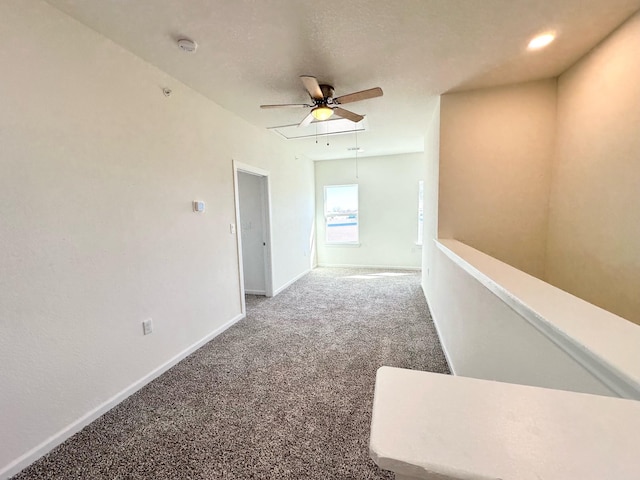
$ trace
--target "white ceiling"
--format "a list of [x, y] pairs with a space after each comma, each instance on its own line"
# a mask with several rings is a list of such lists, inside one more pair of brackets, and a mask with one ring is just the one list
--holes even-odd
[[[383, 88], [385, 96], [347, 105], [348, 109], [367, 116], [369, 130], [358, 135], [358, 145], [366, 150], [361, 156], [422, 151], [425, 127], [433, 108], [435, 96], [446, 91], [509, 83], [557, 76], [640, 8], [640, 0], [243, 0], [48, 0], [50, 3], [260, 128], [298, 123], [308, 112], [302, 109], [260, 110], [260, 103], [302, 103], [309, 100], [298, 78], [302, 74], [316, 76], [320, 82], [334, 85], [336, 96], [377, 86]], [[353, 156], [354, 135], [339, 135], [317, 143], [312, 139], [294, 140], [298, 153], [315, 160]], [[558, 38], [549, 48], [533, 53], [525, 49], [531, 36], [547, 30], [556, 30]], [[195, 55], [185, 54], [176, 46], [176, 39], [187, 36], [200, 44]]]

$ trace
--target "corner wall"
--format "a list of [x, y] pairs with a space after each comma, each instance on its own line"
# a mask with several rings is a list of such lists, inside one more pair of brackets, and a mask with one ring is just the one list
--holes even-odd
[[436, 248], [434, 240], [438, 238], [439, 172], [440, 148], [440, 131], [441, 99], [437, 96], [432, 114], [425, 136], [425, 158], [423, 226], [422, 273], [422, 280], [421, 285], [427, 299], [431, 298], [431, 294], [434, 288], [435, 280], [435, 274], [434, 267], [436, 255]]
[[542, 278], [544, 274], [548, 204], [555, 131], [556, 99], [556, 80], [544, 80], [530, 83], [443, 95], [441, 101], [440, 140], [440, 164], [438, 230], [439, 238], [453, 238], [480, 250], [530, 274]]
[[[229, 227], [235, 222], [232, 159], [268, 170], [272, 181], [274, 288], [280, 287], [310, 268], [309, 240], [313, 222], [313, 164], [296, 158], [289, 146], [268, 132], [252, 126], [102, 36], [40, 0], [9, 0], [0, 2], [0, 62], [3, 66], [0, 88], [0, 332], [0, 477], [16, 472], [112, 404], [140, 386], [190, 348], [241, 317], [236, 240]], [[141, 321], [153, 317], [154, 333], [143, 337]], [[208, 207], [203, 214], [192, 213], [191, 201], [204, 200]], [[163, 86], [174, 90], [169, 99], [162, 94]]]
[[[491, 287], [479, 285], [477, 278], [488, 273], [474, 265], [462, 270], [443, 247], [429, 263], [431, 271], [425, 291], [449, 363], [457, 374], [595, 393], [628, 396], [627, 379], [637, 377], [637, 349], [633, 342], [640, 328], [615, 315], [640, 324], [640, 218], [637, 206], [640, 202], [640, 64], [637, 59], [640, 42], [640, 12], [557, 79], [557, 93], [554, 80], [446, 95], [441, 100], [439, 236], [458, 239], [494, 258], [476, 252], [472, 255], [498, 265], [497, 259], [550, 283], [540, 284], [540, 291], [554, 292], [539, 298], [534, 312], [531, 297], [517, 295], [538, 281], [516, 270], [499, 297]], [[551, 335], [540, 336], [511, 303], [517, 299], [538, 318], [548, 318]], [[572, 342], [578, 345], [577, 351], [566, 347]], [[460, 243], [463, 251], [474, 250]], [[459, 242], [441, 241], [448, 246]], [[626, 379], [618, 385], [616, 377]], [[553, 315], [539, 315], [540, 310]]]
[[558, 79], [558, 130], [551, 196], [547, 257], [546, 281], [640, 325], [640, 61], [640, 12]]
[[443, 95], [441, 103], [439, 238], [454, 238], [628, 320], [640, 324], [640, 298], [637, 287], [640, 283], [640, 209], [640, 128], [640, 64], [636, 59], [640, 42], [640, 11], [557, 79]]
[[[416, 245], [418, 221], [418, 181], [422, 179], [424, 167], [424, 155], [419, 153], [377, 157], [366, 157], [358, 159], [357, 177], [355, 159], [346, 159], [315, 162], [317, 249], [318, 265], [342, 266], [346, 265], [421, 268], [421, 246]], [[325, 245], [326, 231], [324, 216], [324, 185], [359, 184], [359, 233], [360, 245]]]

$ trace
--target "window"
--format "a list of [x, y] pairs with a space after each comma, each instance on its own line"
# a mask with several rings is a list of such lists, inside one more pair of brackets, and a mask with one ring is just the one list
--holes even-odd
[[418, 185], [418, 232], [416, 245], [422, 245], [423, 241], [423, 224], [424, 216], [423, 218], [424, 202], [424, 182], [419, 180]]
[[324, 206], [326, 233], [326, 242], [332, 244], [355, 244], [359, 242], [358, 219], [358, 185], [346, 185], [324, 186]]

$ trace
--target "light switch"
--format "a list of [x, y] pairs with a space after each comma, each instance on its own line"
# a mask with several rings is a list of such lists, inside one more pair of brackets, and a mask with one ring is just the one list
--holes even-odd
[[143, 334], [146, 335], [151, 334], [153, 331], [153, 325], [152, 320], [153, 319], [149, 318], [142, 322], [143, 328]]
[[205, 210], [205, 202], [201, 201], [193, 201], [193, 208], [194, 212], [204, 212]]
[[235, 234], [236, 232], [236, 225], [232, 223], [230, 225], [230, 232], [231, 234]]

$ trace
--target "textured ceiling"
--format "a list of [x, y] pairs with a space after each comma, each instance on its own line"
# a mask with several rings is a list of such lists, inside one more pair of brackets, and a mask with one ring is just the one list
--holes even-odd
[[[315, 76], [323, 83], [333, 84], [337, 96], [377, 86], [384, 89], [384, 97], [351, 104], [347, 108], [368, 117], [369, 131], [358, 135], [358, 142], [368, 155], [422, 151], [424, 130], [437, 94], [456, 89], [467, 89], [557, 76], [640, 8], [640, 0], [319, 0], [48, 0], [48, 2], [257, 126], [266, 127], [298, 123], [308, 112], [302, 109], [260, 110], [260, 103], [300, 103], [309, 100], [298, 78], [302, 74]], [[313, 159], [352, 157], [353, 135], [342, 135], [326, 141], [294, 140], [299, 153]], [[559, 37], [549, 48], [529, 53], [525, 47], [533, 34], [554, 29]], [[187, 36], [200, 44], [196, 55], [184, 54], [176, 45], [176, 39]]]

